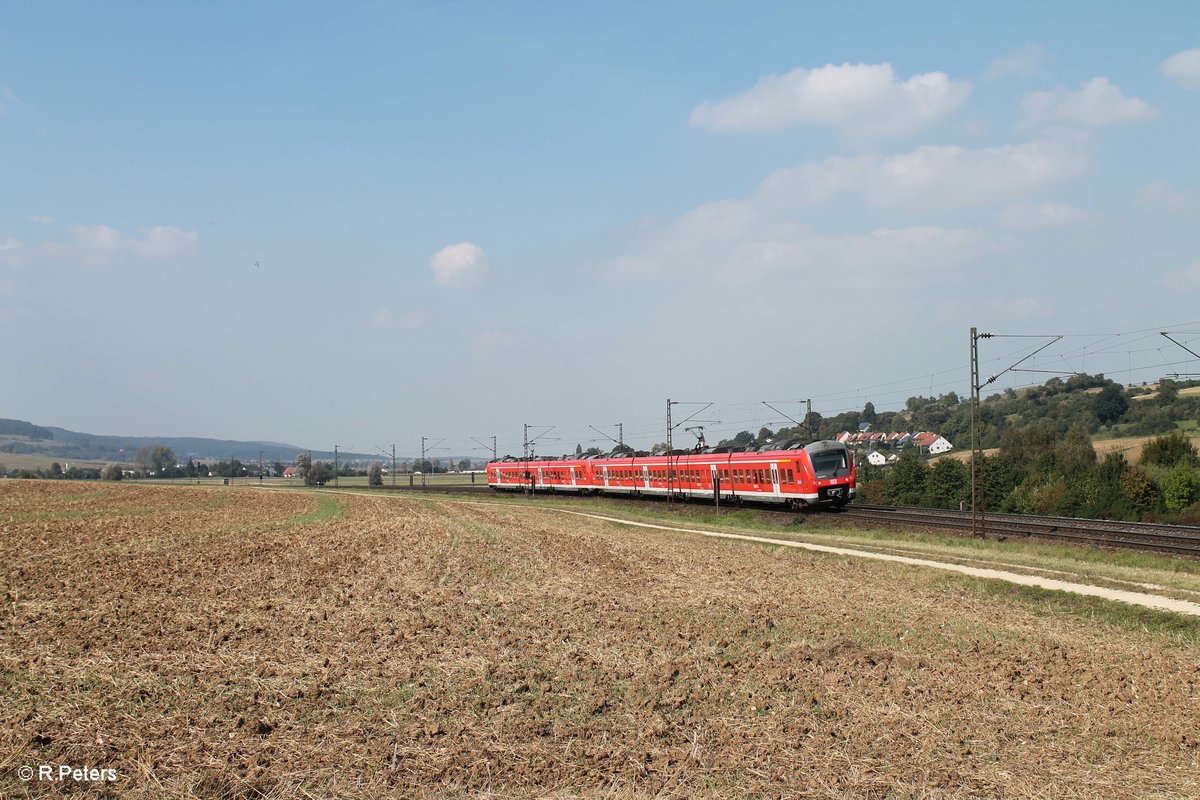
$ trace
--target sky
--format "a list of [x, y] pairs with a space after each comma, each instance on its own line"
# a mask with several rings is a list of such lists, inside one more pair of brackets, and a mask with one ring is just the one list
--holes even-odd
[[[789, 2], [48, 3], [7, 0], [0, 20], [0, 416], [102, 434], [218, 437], [283, 442], [316, 449], [418, 453], [422, 435], [446, 453], [484, 455], [496, 435], [500, 452], [520, 453], [526, 423], [542, 454], [604, 444], [619, 431], [638, 448], [665, 440], [666, 400], [677, 400], [673, 421], [695, 414], [712, 440], [801, 416], [805, 398], [825, 417], [854, 408], [901, 409], [909, 396], [969, 392], [970, 329], [1022, 338], [980, 340], [981, 371], [1001, 376], [984, 391], [1041, 382], [1056, 372], [1101, 372], [1126, 384], [1199, 371], [1200, 298], [1200, 4], [1179, 3], [827, 4]], [[1049, 341], [1021, 370], [1002, 371]]]

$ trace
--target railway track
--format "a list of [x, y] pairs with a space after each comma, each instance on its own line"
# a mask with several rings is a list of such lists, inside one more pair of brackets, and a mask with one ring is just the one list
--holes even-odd
[[[984, 533], [987, 538], [1000, 539], [1014, 537], [1051, 539], [1110, 547], [1160, 552], [1200, 557], [1200, 527], [1059, 517], [994, 513], [985, 515]], [[838, 516], [844, 519], [856, 519], [873, 524], [949, 529], [966, 532], [971, 532], [971, 511], [864, 505], [855, 504], [845, 509]]]

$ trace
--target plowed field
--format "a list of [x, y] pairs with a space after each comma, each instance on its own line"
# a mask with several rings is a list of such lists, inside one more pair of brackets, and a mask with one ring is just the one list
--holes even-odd
[[[1200, 796], [1200, 648], [1180, 639], [1057, 614], [923, 570], [618, 526], [519, 508], [238, 489], [0, 481], [0, 564], [5, 604], [0, 613], [0, 796], [317, 798], [332, 797], [1195, 797]], [[113, 768], [116, 781], [20, 780], [20, 766]]]

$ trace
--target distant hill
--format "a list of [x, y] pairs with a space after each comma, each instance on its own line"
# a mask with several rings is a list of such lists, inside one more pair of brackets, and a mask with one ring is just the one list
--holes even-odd
[[[310, 452], [308, 448], [280, 442], [229, 440], [195, 437], [97, 435], [50, 426], [38, 426], [26, 421], [0, 419], [0, 453], [41, 454], [67, 459], [129, 462], [144, 445], [159, 445], [170, 447], [181, 462], [189, 458], [226, 460], [233, 458], [246, 462], [257, 461], [261, 453], [264, 460], [291, 463], [299, 452]], [[378, 454], [347, 453], [339, 452], [339, 458], [349, 461], [381, 459]], [[334, 452], [311, 450], [313, 458], [333, 460]]]

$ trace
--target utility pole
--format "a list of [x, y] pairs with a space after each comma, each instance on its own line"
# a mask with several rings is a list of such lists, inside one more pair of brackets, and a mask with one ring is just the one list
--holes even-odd
[[260, 449], [258, 463], [259, 461], [259, 479], [261, 484], [263, 480], [263, 450]]
[[[714, 404], [711, 402], [703, 403], [699, 401], [673, 401], [668, 398], [666, 411], [667, 433], [667, 456], [668, 476], [667, 481], [668, 501], [673, 502], [672, 486], [675, 479], [673, 448], [673, 429], [692, 420]], [[672, 407], [679, 404], [692, 405], [703, 405], [700, 409], [678, 423], [672, 424]], [[707, 424], [720, 424], [718, 420], [697, 420]]]
[[391, 445], [392, 455], [392, 469], [391, 474], [393, 488], [396, 484], [396, 461], [395, 444]]
[[335, 486], [340, 486], [339, 473], [338, 448], [339, 446], [335, 444], [334, 452], [335, 454]]
[[971, 445], [972, 452], [970, 473], [972, 497], [971, 503], [972, 517], [972, 535], [986, 539], [984, 509], [983, 505], [984, 497], [982, 450], [978, 429], [980, 422], [980, 393], [978, 351], [978, 335], [976, 327], [971, 327], [970, 332]]
[[[971, 405], [971, 435], [972, 453], [971, 474], [972, 496], [972, 535], [986, 539], [984, 503], [986, 484], [986, 474], [983, 464], [983, 449], [980, 432], [981, 422], [981, 389], [995, 381], [1007, 372], [1046, 372], [1046, 370], [1021, 370], [1016, 367], [1062, 339], [1064, 335], [1034, 335], [979, 333], [973, 326], [970, 330], [971, 363], [970, 367]], [[979, 376], [978, 340], [989, 338], [1037, 338], [1049, 340], [1005, 369], [991, 376], [981, 383]], [[1076, 373], [1056, 373], [1069, 375]]]
[[667, 495], [668, 503], [674, 502], [674, 493], [672, 489], [674, 474], [672, 450], [673, 452], [672, 435], [672, 409], [673, 403], [668, 397], [666, 408], [666, 438], [667, 460]]
[[618, 450], [623, 452], [625, 448], [623, 442], [623, 423], [617, 423], [613, 425], [619, 428], [619, 438], [615, 439], [608, 434], [592, 425], [587, 426], [607, 439], [618, 444]]
[[[526, 478], [528, 487], [527, 491], [533, 493], [535, 486], [534, 477], [530, 469], [529, 462], [532, 458], [533, 454], [533, 445], [544, 436], [554, 430], [557, 426], [531, 426], [527, 423], [523, 425], [523, 432], [524, 450], [523, 454], [525, 465]], [[529, 431], [531, 427], [545, 427], [545, 430], [538, 434], [532, 439], [529, 438]], [[552, 439], [548, 441], [553, 441], [556, 439]]]
[[[491, 438], [492, 442], [490, 449], [492, 454], [492, 461], [497, 460], [497, 444], [496, 446], [497, 437], [493, 435]], [[488, 446], [474, 437], [471, 437], [474, 442], [479, 445], [482, 449], [487, 450]]]
[[421, 436], [421, 461], [422, 487], [426, 487], [426, 474], [431, 466], [426, 464], [426, 454], [427, 450], [442, 449], [438, 447], [445, 439], [439, 439], [431, 445], [427, 447], [426, 442], [433, 437]]
[[[810, 441], [815, 441], [817, 437], [813, 426], [812, 409], [812, 402], [810, 398], [805, 400], [807, 411], [803, 422], [799, 422], [766, 401], [761, 401], [762, 404], [789, 420], [794, 424], [804, 428], [808, 433]], [[798, 401], [776, 401], [780, 402], [800, 402]]]

